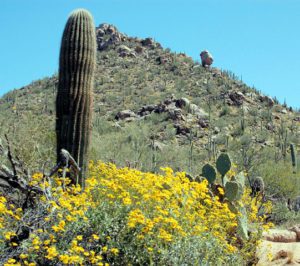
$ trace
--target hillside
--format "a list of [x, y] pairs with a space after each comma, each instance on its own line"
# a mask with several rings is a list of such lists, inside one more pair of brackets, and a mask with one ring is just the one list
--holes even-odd
[[[240, 168], [248, 170], [249, 178], [259, 175], [263, 177], [274, 198], [296, 198], [300, 183], [296, 184], [297, 176], [293, 171], [289, 151], [290, 142], [299, 146], [300, 124], [300, 114], [285, 106], [280, 105], [276, 100], [264, 95], [240, 81], [233, 73], [215, 68], [204, 68], [187, 55], [174, 53], [163, 47], [151, 38], [142, 39], [130, 37], [120, 32], [112, 25], [103, 24], [96, 28], [98, 49], [95, 89], [95, 97], [91, 159], [115, 162], [119, 166], [130, 166], [146, 171], [158, 171], [161, 166], [170, 166], [176, 170], [183, 170], [194, 176], [201, 174], [201, 168], [205, 162], [214, 160], [220, 151], [228, 151]], [[16, 152], [30, 169], [40, 169], [47, 160], [51, 166], [55, 160], [55, 110], [54, 106], [57, 82], [57, 75], [34, 82], [24, 87], [6, 94], [0, 99], [0, 136], [7, 134]], [[287, 178], [291, 180], [282, 189], [282, 184]]]

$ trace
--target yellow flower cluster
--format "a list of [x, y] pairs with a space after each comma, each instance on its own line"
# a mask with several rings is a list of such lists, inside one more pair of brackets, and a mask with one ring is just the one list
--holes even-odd
[[[19, 261], [9, 259], [5, 265], [34, 265], [36, 258], [43, 259], [47, 262], [68, 265], [108, 265], [104, 258], [117, 256], [121, 253], [117, 247], [109, 244], [110, 238], [107, 234], [104, 241], [102, 232], [91, 232], [87, 235], [82, 234], [66, 236], [66, 232], [71, 232], [73, 225], [79, 222], [89, 224], [88, 212], [92, 212], [104, 204], [121, 208], [125, 212], [127, 232], [136, 237], [136, 242], [143, 246], [147, 253], [160, 252], [158, 246], [167, 245], [178, 239], [197, 236], [205, 240], [207, 234], [214, 236], [219, 245], [224, 251], [224, 255], [234, 253], [237, 248], [236, 232], [238, 215], [230, 210], [229, 206], [211, 193], [206, 180], [200, 183], [191, 181], [182, 173], [175, 173], [169, 168], [162, 169], [163, 174], [145, 173], [134, 169], [124, 168], [118, 169], [114, 164], [96, 163], [90, 162], [90, 176], [86, 181], [86, 186], [83, 192], [79, 186], [68, 185], [69, 179], [55, 178], [52, 186], [44, 181], [41, 173], [33, 175], [31, 182], [34, 185], [51, 190], [51, 199], [41, 196], [40, 201], [46, 211], [46, 215], [42, 217], [41, 227], [34, 230], [27, 241], [27, 250], [23, 250], [19, 257]], [[8, 242], [16, 235], [9, 222], [12, 218], [15, 222], [22, 221], [22, 212], [8, 205], [4, 197], [0, 197], [0, 241]], [[242, 202], [246, 202], [251, 210], [248, 214], [248, 220], [255, 222], [260, 222], [257, 217], [257, 204], [246, 195]], [[64, 237], [69, 237], [66, 246], [61, 250], [58, 244]], [[224, 194], [223, 190], [219, 189], [220, 195]]]
[[173, 170], [169, 168], [162, 169], [165, 174], [144, 173], [134, 169], [123, 168], [119, 170], [114, 164], [105, 164], [100, 162], [96, 164], [91, 163], [91, 176], [99, 176], [98, 183], [98, 189], [103, 198], [109, 199], [113, 203], [123, 204], [130, 207], [127, 220], [128, 227], [137, 230], [139, 239], [151, 238], [154, 243], [157, 241], [171, 242], [175, 237], [185, 237], [197, 235], [207, 232], [214, 234], [217, 237], [221, 244], [227, 246], [229, 251], [235, 249], [231, 246], [229, 234], [236, 230], [237, 222], [237, 215], [231, 212], [226, 204], [220, 202], [219, 198], [211, 196], [208, 189], [208, 184], [206, 180], [201, 183], [191, 182], [186, 178], [185, 173], [173, 173]]

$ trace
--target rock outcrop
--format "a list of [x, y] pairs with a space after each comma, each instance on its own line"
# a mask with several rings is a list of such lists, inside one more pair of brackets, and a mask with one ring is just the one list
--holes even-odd
[[108, 48], [110, 46], [115, 46], [119, 44], [126, 39], [126, 36], [118, 31], [116, 27], [112, 25], [106, 23], [104, 23], [99, 26], [99, 27], [96, 28], [96, 37], [98, 48], [99, 51], [104, 50]]

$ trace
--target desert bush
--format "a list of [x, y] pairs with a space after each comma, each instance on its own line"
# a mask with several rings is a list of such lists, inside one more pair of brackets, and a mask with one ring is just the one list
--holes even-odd
[[259, 165], [257, 169], [258, 174], [263, 177], [265, 184], [266, 192], [268, 196], [279, 199], [285, 202], [289, 198], [294, 198], [299, 195], [300, 184], [300, 180], [298, 174], [293, 174], [293, 170], [292, 165], [290, 161], [281, 161], [277, 162], [270, 160], [267, 163]]

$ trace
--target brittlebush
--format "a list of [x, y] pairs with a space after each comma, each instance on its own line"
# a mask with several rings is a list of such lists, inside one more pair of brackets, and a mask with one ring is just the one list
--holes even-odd
[[[23, 213], [21, 209], [9, 205], [5, 197], [0, 197], [0, 253], [6, 255], [1, 262], [5, 265], [123, 265], [223, 265], [242, 265], [254, 257], [254, 253], [263, 229], [263, 218], [257, 215], [259, 202], [250, 198], [246, 193], [241, 203], [247, 207], [248, 219], [251, 223], [252, 233], [248, 241], [242, 241], [237, 234], [237, 221], [238, 215], [229, 210], [228, 205], [210, 192], [207, 181], [191, 183], [184, 173], [175, 173], [169, 168], [162, 169], [163, 174], [144, 173], [134, 169], [123, 168], [119, 169], [114, 164], [96, 163], [91, 162], [89, 176], [86, 180], [86, 189], [82, 192], [79, 186], [68, 186], [68, 181], [58, 177], [51, 181], [43, 178], [42, 174], [38, 173], [32, 176], [31, 184], [38, 185], [49, 192], [40, 198], [36, 208]], [[21, 225], [30, 227], [30, 237], [20, 242], [14, 240]]]

